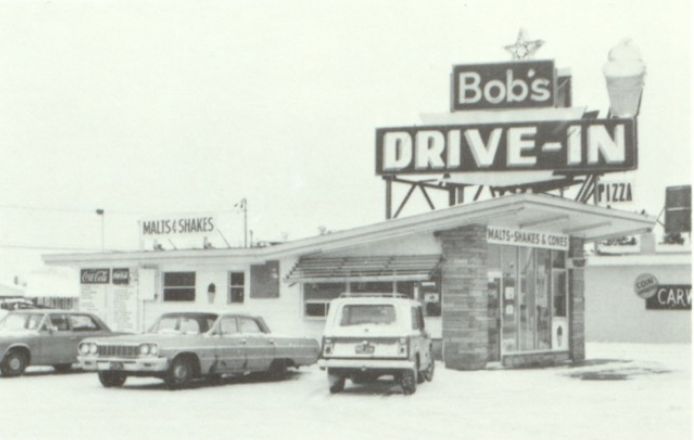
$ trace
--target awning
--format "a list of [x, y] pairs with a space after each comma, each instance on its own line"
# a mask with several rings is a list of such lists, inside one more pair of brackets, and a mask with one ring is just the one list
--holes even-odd
[[288, 282], [336, 282], [359, 281], [422, 281], [429, 280], [437, 269], [441, 259], [441, 255], [414, 255], [410, 256], [373, 256], [351, 257], [301, 257], [284, 280]]

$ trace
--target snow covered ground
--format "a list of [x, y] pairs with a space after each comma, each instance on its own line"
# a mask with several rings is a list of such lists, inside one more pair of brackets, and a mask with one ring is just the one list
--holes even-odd
[[0, 378], [0, 439], [231, 439], [429, 439], [601, 439], [687, 439], [691, 437], [691, 345], [672, 345], [588, 344], [588, 361], [581, 366], [517, 370], [492, 370], [465, 372], [446, 370], [439, 362], [434, 382], [421, 385], [413, 396], [403, 396], [398, 387], [383, 383], [372, 386], [348, 385], [343, 394], [328, 394], [325, 373], [314, 367], [302, 370], [279, 382], [265, 382], [247, 379], [230, 379], [217, 386], [203, 384], [187, 390], [169, 391], [156, 379], [130, 378], [123, 389], [103, 389], [94, 374], [76, 373], [57, 375], [46, 369], [33, 369], [21, 378]]

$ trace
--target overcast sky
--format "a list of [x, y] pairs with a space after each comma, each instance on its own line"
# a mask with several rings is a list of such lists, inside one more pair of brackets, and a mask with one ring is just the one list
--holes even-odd
[[[503, 46], [514, 42], [520, 26], [527, 29], [529, 37], [547, 41], [535, 58], [553, 60], [572, 71], [574, 104], [605, 111], [609, 105], [601, 69], [610, 48], [628, 36], [640, 47], [648, 71], [639, 125], [639, 170], [624, 177], [634, 183], [639, 206], [656, 215], [662, 206], [665, 186], [690, 183], [690, 15], [686, 1], [399, 1], [79, 1], [1, 1], [0, 7], [0, 282], [38, 266], [40, 251], [7, 247], [17, 245], [99, 249], [100, 223], [94, 209], [105, 208], [106, 248], [137, 248], [137, 219], [172, 212], [217, 212], [224, 217], [224, 233], [233, 245], [243, 242], [241, 215], [229, 211], [242, 197], [249, 200], [249, 225], [257, 239], [297, 238], [316, 234], [320, 225], [339, 230], [384, 219], [384, 184], [374, 173], [374, 129], [382, 126], [418, 124], [420, 113], [445, 112], [449, 106], [449, 74], [453, 64], [510, 60]], [[419, 202], [409, 213], [426, 208]]]

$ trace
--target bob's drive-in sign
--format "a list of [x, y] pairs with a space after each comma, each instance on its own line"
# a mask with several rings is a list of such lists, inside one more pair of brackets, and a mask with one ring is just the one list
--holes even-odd
[[[579, 119], [545, 120], [529, 122], [507, 122], [461, 125], [445, 125], [381, 128], [376, 130], [376, 175], [474, 172], [539, 171], [548, 170], [567, 173], [601, 173], [634, 170], [637, 166], [637, 133], [635, 121], [631, 118]], [[557, 105], [557, 76], [553, 61], [521, 61], [509, 63], [454, 65], [452, 77], [452, 111], [488, 109], [520, 111], [524, 108], [553, 107]]]
[[550, 121], [519, 123], [435, 126], [376, 129], [376, 174], [408, 174], [453, 172], [535, 170], [551, 170], [573, 172], [589, 170], [593, 172], [622, 171], [636, 169], [637, 163], [635, 126], [631, 119]]
[[555, 106], [556, 80], [554, 61], [526, 61], [523, 62], [463, 65], [454, 66], [452, 77], [452, 110], [464, 110], [498, 108], [502, 106], [508, 108], [535, 107], [542, 107]]

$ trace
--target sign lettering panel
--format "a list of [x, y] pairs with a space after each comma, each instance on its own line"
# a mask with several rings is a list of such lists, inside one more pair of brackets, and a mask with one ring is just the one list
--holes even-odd
[[546, 170], [573, 172], [603, 172], [633, 170], [637, 165], [636, 133], [633, 120], [629, 119], [550, 121], [519, 123], [512, 123], [384, 128], [376, 129], [376, 175], [460, 172], [484, 172]]
[[646, 309], [653, 310], [691, 310], [691, 285], [658, 285], [657, 289], [654, 295], [646, 299]]
[[452, 110], [457, 110], [540, 107], [555, 106], [556, 84], [554, 61], [524, 61], [524, 62], [459, 65], [453, 67], [452, 80]]
[[535, 231], [523, 230], [501, 227], [487, 226], [487, 242], [491, 244], [511, 245], [551, 249], [567, 251], [569, 248], [569, 236], [565, 234]]

